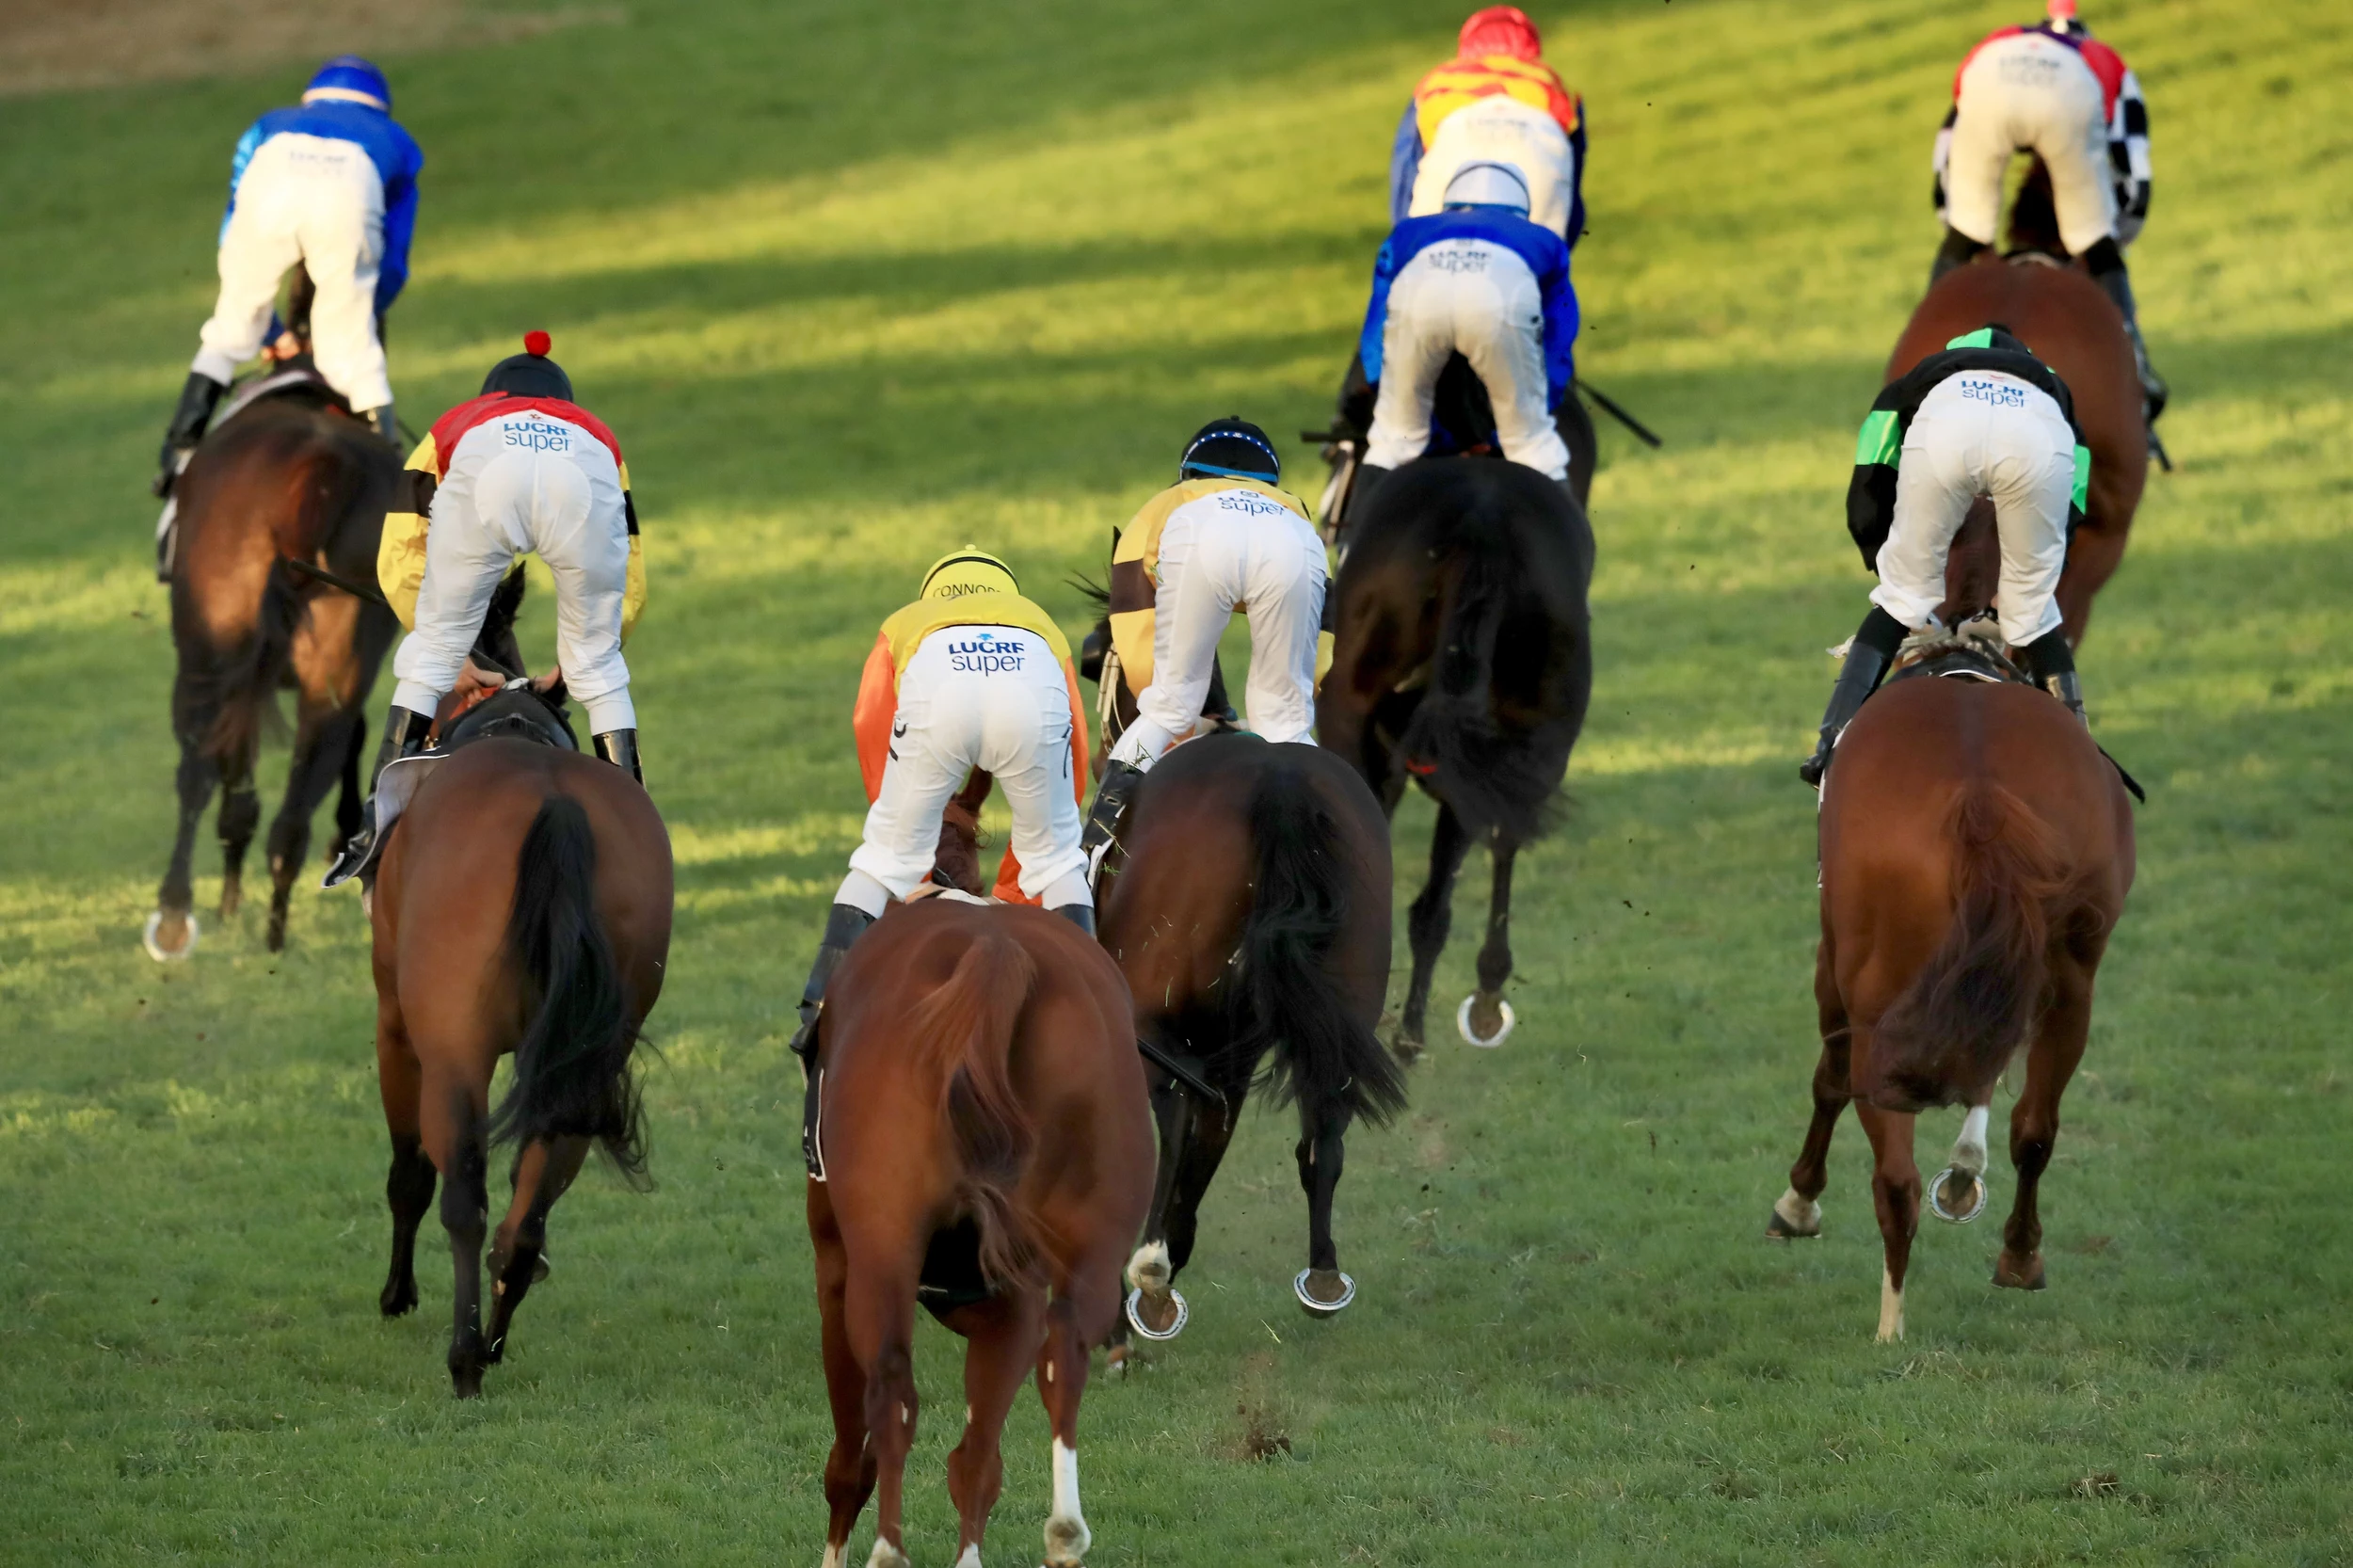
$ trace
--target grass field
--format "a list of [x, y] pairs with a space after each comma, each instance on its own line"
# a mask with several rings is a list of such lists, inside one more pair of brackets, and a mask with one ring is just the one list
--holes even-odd
[[[386, 1228], [363, 926], [355, 897], [301, 895], [287, 953], [263, 952], [258, 915], [165, 970], [136, 944], [169, 841], [168, 643], [143, 482], [211, 290], [211, 239], [234, 135], [301, 83], [302, 61], [222, 79], [0, 101], [0, 438], [10, 468], [0, 545], [0, 1558], [12, 1562], [815, 1561], [825, 1419], [800, 1191], [790, 1006], [862, 806], [846, 722], [860, 656], [926, 560], [969, 539], [1002, 549], [1077, 631], [1073, 590], [1201, 419], [1237, 409], [1283, 433], [1323, 420], [1383, 228], [1386, 144], [1402, 93], [1451, 40], [1453, 8], [1378, 2], [631, 3], [517, 42], [387, 59], [429, 162], [414, 279], [392, 323], [392, 376], [412, 424], [466, 394], [525, 327], [548, 327], [582, 393], [628, 444], [649, 547], [654, 601], [632, 650], [649, 776], [680, 857], [680, 927], [648, 1080], [657, 1189], [643, 1197], [593, 1172], [554, 1216], [555, 1265], [478, 1404], [448, 1398], [446, 1256], [427, 1229], [421, 1314], [376, 1319]], [[2029, 1297], [1987, 1287], [1998, 1222], [1923, 1236], [1903, 1345], [1873, 1345], [1879, 1256], [1859, 1128], [1843, 1128], [1819, 1243], [1761, 1239], [1803, 1123], [1811, 1065], [1812, 800], [1791, 776], [1866, 586], [1839, 522], [1849, 440], [1933, 251], [1927, 149], [1959, 53], [2025, 6], [1961, 0], [1593, 0], [1538, 13], [1593, 123], [1581, 368], [1664, 431], [1657, 454], [1604, 430], [1594, 718], [1571, 765], [1569, 824], [1521, 868], [1519, 1032], [1500, 1053], [1435, 1048], [1401, 1126], [1353, 1139], [1338, 1229], [1360, 1304], [1313, 1324], [1289, 1300], [1305, 1230], [1284, 1120], [1254, 1116], [1208, 1207], [1187, 1336], [1086, 1405], [1086, 1499], [1100, 1563], [2334, 1562], [2353, 1556], [2353, 1231], [2345, 1199], [2353, 738], [2353, 132], [2325, 103], [2353, 72], [2346, 11], [2331, 0], [2103, 0], [2089, 18], [2140, 70], [2156, 117], [2157, 204], [2134, 261], [2180, 471], [2155, 477], [2083, 660], [2099, 737], [2148, 784], [2140, 868], [2044, 1194], [2051, 1289]], [[909, 1540], [920, 1561], [948, 1560], [955, 1346], [927, 1329]], [[990, 1560], [1035, 1553], [1049, 1484], [1042, 1417], [1017, 1408]], [[1400, 814], [1401, 868], [1417, 872], [1430, 811]], [[1931, 1169], [1955, 1125], [1923, 1119]], [[1440, 996], [1468, 983], [1458, 941]]]

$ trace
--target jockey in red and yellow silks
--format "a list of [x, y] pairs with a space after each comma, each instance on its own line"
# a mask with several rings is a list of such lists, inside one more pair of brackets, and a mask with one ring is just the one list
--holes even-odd
[[1573, 248], [1585, 227], [1580, 187], [1587, 144], [1581, 100], [1541, 57], [1541, 42], [1535, 25], [1518, 8], [1503, 5], [1477, 11], [1462, 24], [1457, 56], [1430, 71], [1417, 86], [1397, 129], [1391, 166], [1391, 224], [1441, 210], [1446, 185], [1464, 165], [1482, 161], [1508, 162], [1519, 168], [1530, 185], [1530, 219], [1552, 230]]

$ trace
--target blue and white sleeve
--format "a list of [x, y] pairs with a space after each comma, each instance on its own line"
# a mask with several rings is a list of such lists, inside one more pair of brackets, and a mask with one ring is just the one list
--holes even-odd
[[1391, 211], [1390, 219], [1393, 226], [1409, 216], [1412, 195], [1424, 150], [1421, 143], [1416, 104], [1409, 100], [1399, 123], [1393, 142], [1390, 180]]

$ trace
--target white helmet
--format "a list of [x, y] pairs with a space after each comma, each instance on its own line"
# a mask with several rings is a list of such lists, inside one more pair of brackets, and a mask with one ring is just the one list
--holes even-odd
[[1510, 162], [1480, 161], [1465, 165], [1452, 175], [1446, 187], [1442, 202], [1446, 207], [1467, 206], [1505, 208], [1526, 218], [1532, 207], [1527, 180], [1520, 169]]

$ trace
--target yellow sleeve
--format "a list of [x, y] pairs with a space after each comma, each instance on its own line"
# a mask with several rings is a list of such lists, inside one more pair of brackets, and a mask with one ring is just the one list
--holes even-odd
[[424, 572], [431, 504], [439, 480], [439, 460], [434, 440], [429, 431], [412, 453], [396, 485], [394, 499], [383, 520], [376, 568], [378, 584], [403, 628], [414, 631], [417, 598]]
[[1159, 547], [1169, 514], [1190, 495], [1182, 485], [1161, 492], [1141, 509], [1120, 536], [1112, 556], [1108, 611], [1113, 647], [1129, 694], [1140, 696], [1151, 683], [1154, 666], [1155, 613]]

